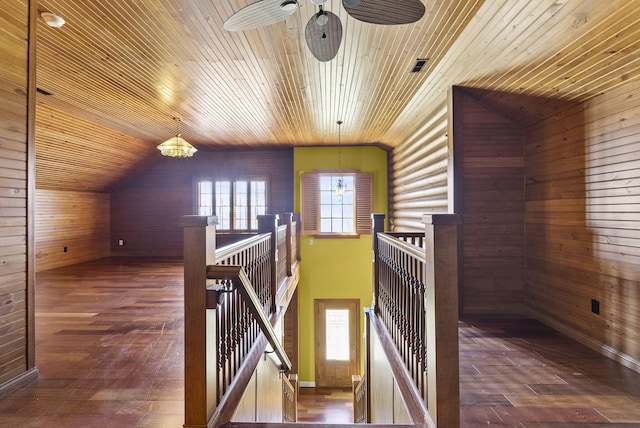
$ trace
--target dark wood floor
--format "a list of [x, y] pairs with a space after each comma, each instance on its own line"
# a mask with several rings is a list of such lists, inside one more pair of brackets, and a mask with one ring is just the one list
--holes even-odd
[[468, 320], [460, 323], [460, 382], [462, 427], [490, 426], [495, 427], [556, 428], [563, 427], [640, 427], [640, 374], [624, 367], [537, 322], [530, 320], [504, 319], [500, 320]]
[[352, 392], [350, 388], [301, 388], [298, 401], [298, 422], [346, 424], [353, 423], [353, 415]]
[[156, 427], [160, 428], [181, 427], [183, 423], [183, 378], [184, 374], [182, 265], [178, 261], [162, 263], [150, 260], [105, 259], [100, 261], [38, 273], [36, 279], [36, 363], [41, 375], [36, 383], [0, 400], [0, 427]]
[[[179, 428], [183, 422], [183, 343], [182, 266], [178, 261], [107, 259], [101, 261], [43, 272], [37, 275], [36, 297], [37, 365], [41, 373], [38, 381], [0, 400], [0, 427], [140, 427]], [[489, 426], [535, 428], [582, 427], [640, 427], [640, 375], [615, 363], [535, 322], [528, 320], [467, 320], [460, 323], [461, 427]], [[300, 395], [300, 420], [305, 422], [346, 423], [352, 411], [347, 391], [303, 389]]]

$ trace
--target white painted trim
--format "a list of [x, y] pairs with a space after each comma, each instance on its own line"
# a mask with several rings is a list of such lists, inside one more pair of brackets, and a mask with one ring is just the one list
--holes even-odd
[[314, 387], [316, 386], [315, 381], [300, 381], [299, 384], [300, 387]]

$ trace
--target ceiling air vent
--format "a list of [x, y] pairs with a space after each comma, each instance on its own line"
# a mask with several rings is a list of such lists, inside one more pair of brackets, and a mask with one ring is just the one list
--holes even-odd
[[40, 88], [36, 88], [36, 92], [37, 92], [44, 95], [49, 96], [50, 96], [53, 94]]
[[411, 69], [411, 73], [417, 73], [421, 71], [426, 63], [427, 63], [429, 59], [427, 58], [425, 59], [417, 59], [415, 64], [412, 70]]

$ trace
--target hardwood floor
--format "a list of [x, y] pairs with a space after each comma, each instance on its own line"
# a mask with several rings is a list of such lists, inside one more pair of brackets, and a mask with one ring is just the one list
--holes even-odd
[[539, 428], [580, 427], [640, 427], [640, 374], [628, 369], [535, 321], [518, 319], [497, 320], [467, 320], [460, 323], [460, 369], [461, 427], [476, 427], [481, 426]]
[[182, 261], [159, 261], [139, 259], [105, 259], [99, 261], [37, 273], [36, 282], [36, 363], [40, 374], [37, 382], [0, 400], [0, 427], [162, 427], [181, 427], [183, 423], [183, 312]]
[[[38, 381], [0, 400], [0, 427], [144, 427], [177, 428], [183, 425], [183, 346], [182, 263], [175, 260], [129, 259], [114, 258], [38, 273], [36, 289], [37, 365], [41, 373]], [[475, 319], [460, 322], [461, 427], [485, 426], [535, 428], [582, 427], [640, 427], [640, 375], [613, 362], [534, 321], [513, 319], [491, 320]], [[348, 423], [352, 413], [349, 391], [303, 388], [300, 394], [300, 422]]]
[[298, 401], [298, 422], [330, 423], [335, 424], [346, 424], [353, 423], [353, 415], [352, 392], [350, 388], [301, 388]]

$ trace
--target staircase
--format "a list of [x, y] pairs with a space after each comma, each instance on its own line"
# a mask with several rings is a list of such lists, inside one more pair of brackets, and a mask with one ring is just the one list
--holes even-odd
[[[283, 347], [284, 334], [283, 320], [299, 283], [298, 224], [291, 214], [285, 214], [283, 225], [278, 225], [278, 215], [259, 216], [259, 234], [241, 242], [215, 249], [215, 217], [185, 216], [180, 223], [184, 230], [185, 360], [185, 428], [226, 427], [327, 426], [344, 427], [362, 424], [341, 424], [295, 423], [297, 392], [285, 375], [293, 367]], [[382, 228], [385, 216], [373, 214], [374, 308], [366, 310], [366, 350], [364, 382], [354, 389], [354, 420], [381, 426], [459, 428], [458, 356], [457, 241], [458, 218], [455, 214], [424, 215], [425, 234], [385, 233]], [[286, 422], [232, 422], [236, 420], [282, 420]]]

